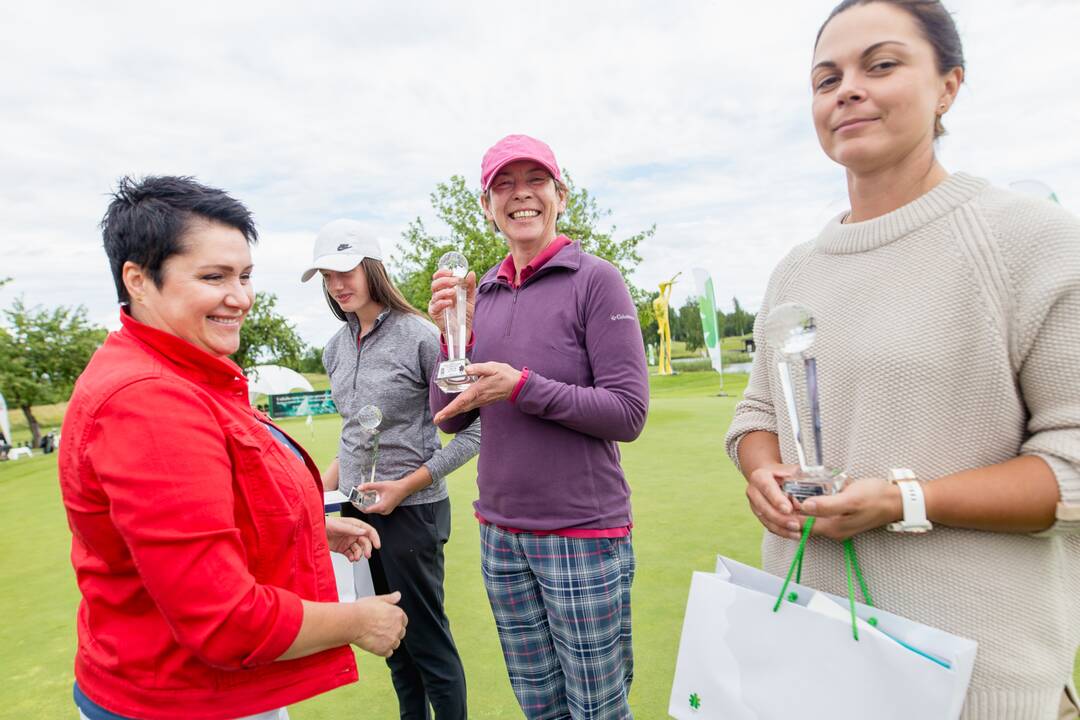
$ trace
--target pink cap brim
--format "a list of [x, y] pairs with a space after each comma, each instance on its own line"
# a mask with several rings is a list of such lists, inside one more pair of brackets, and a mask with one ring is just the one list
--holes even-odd
[[531, 161], [543, 166], [558, 183], [562, 181], [558, 163], [552, 150], [546, 143], [528, 136], [519, 134], [506, 136], [500, 140], [485, 153], [481, 161], [481, 190], [487, 192], [495, 175], [511, 163], [519, 161]]
[[499, 162], [482, 181], [482, 185], [481, 190], [486, 192], [495, 176], [504, 168], [508, 165], [514, 162], [525, 160], [533, 161], [542, 166], [557, 180], [561, 182], [561, 174], [558, 169], [542, 159], [528, 155], [522, 155], [507, 158]]

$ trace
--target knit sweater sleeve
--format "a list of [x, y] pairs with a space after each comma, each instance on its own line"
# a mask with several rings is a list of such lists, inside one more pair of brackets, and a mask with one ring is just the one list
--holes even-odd
[[1013, 196], [995, 217], [992, 211], [987, 213], [997, 232], [1009, 285], [1010, 304], [1009, 351], [1028, 413], [1027, 436], [1020, 453], [1041, 457], [1054, 472], [1061, 492], [1054, 525], [1042, 534], [1080, 533], [1080, 338], [1080, 220], [1051, 202]]
[[774, 270], [767, 287], [765, 297], [755, 320], [753, 336], [756, 350], [749, 380], [742, 399], [736, 406], [732, 422], [726, 434], [725, 443], [727, 454], [739, 468], [738, 447], [743, 437], [752, 432], [759, 431], [778, 433], [776, 413], [771, 390], [772, 366], [772, 352], [764, 335], [764, 322], [791, 274], [800, 261], [810, 250], [810, 243], [795, 248]]

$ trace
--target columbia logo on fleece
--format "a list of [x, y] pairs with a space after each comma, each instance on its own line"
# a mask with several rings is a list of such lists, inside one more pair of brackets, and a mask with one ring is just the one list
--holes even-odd
[[634, 316], [623, 314], [613, 314], [609, 317], [611, 321], [627, 320], [635, 320], [638, 319]]

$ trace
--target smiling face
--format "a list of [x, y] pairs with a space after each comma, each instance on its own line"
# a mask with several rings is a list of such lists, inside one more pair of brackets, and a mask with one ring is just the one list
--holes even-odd
[[556, 236], [556, 222], [558, 215], [566, 209], [566, 196], [558, 187], [548, 170], [538, 163], [528, 160], [521, 160], [510, 163], [501, 169], [491, 181], [489, 192], [480, 197], [486, 219], [494, 223], [512, 244], [523, 246], [544, 245]]
[[820, 144], [829, 157], [855, 174], [870, 173], [900, 165], [906, 159], [922, 153], [932, 157], [935, 119], [953, 103], [964, 73], [959, 67], [940, 74], [933, 46], [924, 38], [916, 19], [905, 10], [880, 2], [852, 7], [835, 16], [823, 29], [814, 56], [811, 76], [813, 119]]
[[185, 250], [169, 257], [162, 265], [161, 288], [157, 287], [145, 271], [130, 261], [123, 268], [124, 282], [133, 301], [130, 312], [140, 322], [176, 336], [215, 356], [223, 357], [234, 353], [239, 348], [241, 326], [253, 303], [254, 290], [250, 281], [252, 264], [248, 241], [238, 229], [216, 222], [194, 219], [180, 240]]
[[322, 279], [329, 295], [340, 307], [345, 313], [356, 313], [373, 301], [369, 291], [368, 279], [362, 264], [358, 264], [352, 271], [340, 272], [329, 270], [321, 270]]

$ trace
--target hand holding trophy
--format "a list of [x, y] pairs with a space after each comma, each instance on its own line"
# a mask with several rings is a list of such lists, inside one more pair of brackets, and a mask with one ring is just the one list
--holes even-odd
[[[791, 302], [777, 306], [765, 319], [764, 332], [769, 343], [778, 353], [777, 369], [794, 437], [800, 470], [783, 483], [784, 492], [800, 502], [812, 496], [834, 494], [842, 489], [848, 477], [843, 472], [825, 467], [823, 459], [820, 406], [816, 359], [805, 355], [815, 341], [816, 326], [813, 314], [805, 307]], [[792, 363], [801, 359], [804, 371], [805, 392], [812, 429], [815, 464], [810, 464], [803, 436], [799, 402], [796, 397], [792, 373]]]
[[466, 307], [467, 299], [465, 280], [468, 270], [468, 262], [464, 255], [455, 251], [444, 253], [439, 262], [439, 270], [449, 270], [457, 282], [454, 308], [446, 308], [443, 313], [443, 329], [446, 342], [448, 359], [439, 365], [436, 376], [436, 385], [446, 393], [460, 393], [475, 382], [476, 378], [465, 373], [465, 367], [470, 364], [466, 354], [466, 345], [468, 340]]
[[350, 503], [359, 510], [363, 511], [380, 501], [379, 493], [375, 491], [365, 491], [364, 486], [369, 483], [374, 482], [379, 452], [379, 434], [378, 427], [381, 423], [383, 418], [381, 411], [374, 405], [365, 405], [358, 413], [358, 421], [362, 429], [372, 437], [372, 448], [370, 456], [370, 472], [366, 468], [360, 482], [351, 489], [348, 499]]

